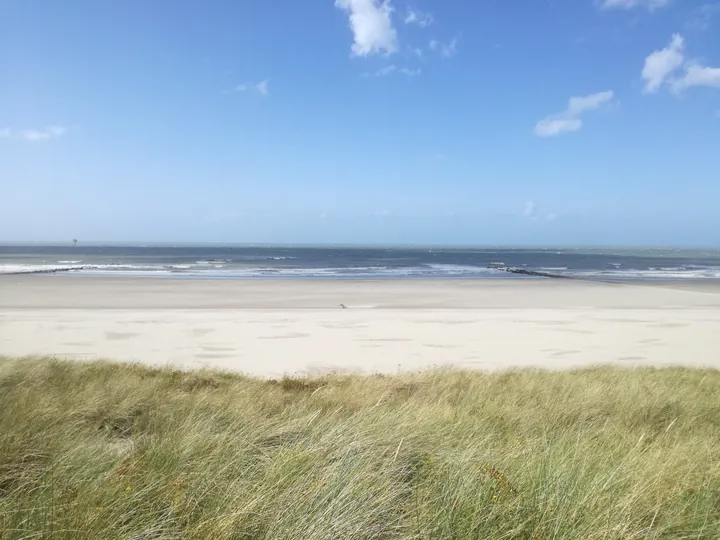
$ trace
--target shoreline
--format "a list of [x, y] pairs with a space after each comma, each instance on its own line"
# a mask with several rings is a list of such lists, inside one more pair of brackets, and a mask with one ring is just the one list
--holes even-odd
[[100, 358], [185, 369], [215, 368], [268, 378], [329, 373], [391, 373], [428, 370], [444, 367], [489, 371], [523, 368], [568, 369], [607, 363], [631, 367], [679, 365], [720, 368], [720, 296], [718, 288], [618, 285], [575, 280], [510, 279], [450, 280], [178, 280], [18, 276], [0, 278], [0, 356], [46, 355], [81, 360]]
[[209, 309], [336, 309], [343, 305], [350, 309], [499, 309], [508, 308], [521, 309], [583, 307], [612, 308], [660, 308], [674, 305], [687, 307], [720, 306], [720, 281], [613, 281], [503, 277], [490, 279], [472, 278], [345, 279], [301, 278], [174, 279], [152, 277], [35, 275], [0, 276], [0, 309], [152, 309], [156, 308]]
[[[484, 269], [480, 267], [478, 270], [490, 270], [515, 276], [534, 277], [556, 279], [584, 279], [575, 276], [558, 274], [550, 272], [538, 270], [532, 270], [523, 268], [488, 265]], [[4, 275], [14, 276], [25, 275], [52, 274], [68, 274], [85, 270], [92, 270], [96, 268], [94, 265], [89, 264], [87, 265], [72, 265], [62, 268], [58, 267], [54, 268], [30, 270], [4, 273]], [[176, 277], [180, 278], [184, 277], [188, 278], [197, 277], [190, 274], [184, 276], [182, 272], [177, 272]], [[204, 276], [196, 276], [201, 278]], [[471, 276], [466, 277], [471, 279]]]

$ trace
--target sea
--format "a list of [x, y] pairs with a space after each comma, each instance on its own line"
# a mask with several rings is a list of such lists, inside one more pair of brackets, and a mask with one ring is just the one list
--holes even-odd
[[299, 247], [279, 246], [77, 245], [0, 245], [0, 274], [48, 273], [82, 277], [105, 276], [172, 278], [178, 279], [207, 278], [215, 279], [288, 278], [325, 279], [506, 278], [531, 279], [536, 276], [509, 273], [508, 270], [565, 277], [605, 280], [720, 280], [720, 249], [622, 248], [529, 248], [491, 247], [480, 248], [438, 247], [351, 247], [329, 246]]

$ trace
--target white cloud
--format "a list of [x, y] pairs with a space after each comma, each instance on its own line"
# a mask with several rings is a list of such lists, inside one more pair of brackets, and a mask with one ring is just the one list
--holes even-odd
[[397, 70], [397, 68], [394, 64], [390, 64], [392, 65], [389, 65], [379, 69], [375, 74], [375, 76], [382, 77], [382, 76], [386, 76], [391, 74]]
[[419, 58], [423, 58], [423, 51], [419, 48], [409, 47], [409, 51], [413, 54]]
[[577, 131], [581, 129], [583, 124], [581, 117], [585, 112], [595, 110], [611, 102], [614, 96], [613, 91], [606, 91], [582, 97], [571, 97], [568, 103], [566, 110], [559, 114], [548, 117], [538, 122], [535, 127], [534, 132], [537, 136], [546, 137], [555, 136], [564, 133]]
[[258, 83], [255, 87], [256, 89], [261, 95], [266, 96], [269, 94], [269, 80], [266, 79]]
[[528, 217], [532, 216], [535, 212], [536, 208], [536, 205], [534, 201], [527, 201], [525, 204], [523, 215], [527, 217]]
[[423, 28], [431, 25], [434, 20], [433, 16], [429, 13], [424, 12], [416, 10], [409, 9], [406, 16], [405, 21], [404, 19], [405, 24], [415, 24]]
[[9, 128], [0, 128], [0, 138], [9, 138], [11, 133]]
[[34, 142], [51, 139], [62, 136], [68, 131], [64, 126], [51, 125], [53, 126], [47, 126], [42, 129], [29, 129], [22, 131], [20, 138], [30, 142]]
[[539, 136], [546, 137], [558, 135], [563, 133], [577, 131], [581, 129], [582, 125], [582, 120], [578, 119], [571, 119], [557, 118], [555, 119], [546, 119], [539, 121], [535, 128], [535, 134]]
[[434, 39], [429, 42], [429, 47], [431, 50], [439, 52], [442, 56], [446, 57], [450, 57], [454, 56], [457, 52], [457, 43], [458, 41], [457, 38], [446, 44]]
[[423, 71], [419, 68], [415, 69], [406, 68], [401, 68], [398, 72], [402, 74], [411, 77], [420, 75]]
[[603, 9], [631, 9], [637, 7], [643, 7], [651, 11], [668, 5], [671, 0], [603, 0], [602, 5], [601, 3]]
[[553, 212], [547, 213], [543, 213], [536, 203], [533, 201], [528, 201], [524, 203], [523, 216], [528, 219], [533, 221], [544, 220], [549, 222], [556, 220], [559, 216], [558, 214]]
[[685, 28], [690, 31], [698, 32], [702, 32], [709, 29], [715, 16], [720, 15], [720, 3], [715, 3], [713, 4], [704, 4], [695, 9], [689, 20], [685, 24]]
[[264, 96], [269, 96], [269, 81], [267, 79], [257, 83], [246, 83], [238, 84], [234, 89], [235, 92], [245, 92], [250, 90], [254, 90]]
[[664, 49], [653, 52], [646, 58], [642, 72], [642, 77], [645, 81], [644, 92], [653, 93], [657, 91], [671, 74], [681, 67], [684, 61], [684, 38], [679, 34], [674, 34], [669, 45]]
[[694, 86], [703, 86], [720, 89], [720, 68], [704, 66], [699, 64], [691, 64], [686, 66], [684, 75], [680, 78], [672, 82], [672, 88], [674, 92], [679, 92]]
[[567, 110], [567, 114], [574, 117], [583, 114], [584, 112], [594, 110], [611, 101], [613, 97], [613, 91], [606, 91], [582, 97], [572, 97], [570, 98]]
[[382, 77], [390, 75], [394, 73], [399, 73], [410, 77], [420, 75], [421, 73], [421, 69], [411, 69], [406, 67], [400, 68], [393, 64], [382, 67], [376, 71], [373, 75], [366, 73], [362, 76], [367, 77], [373, 76], [376, 77]]
[[384, 53], [389, 54], [397, 51], [397, 32], [393, 26], [391, 16], [393, 9], [389, 0], [335, 0], [335, 6], [345, 10], [349, 13], [349, 24], [354, 36], [354, 42], [351, 48], [352, 54], [356, 56], [366, 56], [378, 53]]
[[[684, 38], [679, 34], [674, 34], [668, 47], [650, 54], [646, 59], [642, 73], [642, 77], [645, 81], [645, 91], [651, 93], [657, 92], [663, 84], [667, 83], [673, 92], [678, 93], [692, 87], [701, 86], [720, 89], [720, 67], [713, 67], [704, 65], [696, 61], [687, 61], [684, 54]], [[681, 69], [681, 73], [678, 77], [673, 75]]]

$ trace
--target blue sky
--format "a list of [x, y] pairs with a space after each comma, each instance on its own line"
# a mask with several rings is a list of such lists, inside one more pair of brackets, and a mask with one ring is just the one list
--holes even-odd
[[720, 244], [720, 2], [681, 0], [306, 0], [122, 0], [0, 0], [0, 241], [47, 240], [315, 243], [587, 244]]

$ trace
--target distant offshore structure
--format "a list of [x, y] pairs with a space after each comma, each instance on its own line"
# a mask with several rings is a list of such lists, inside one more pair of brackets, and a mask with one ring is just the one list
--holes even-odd
[[73, 242], [73, 246], [76, 246], [78, 241], [77, 239], [73, 239], [72, 242]]

